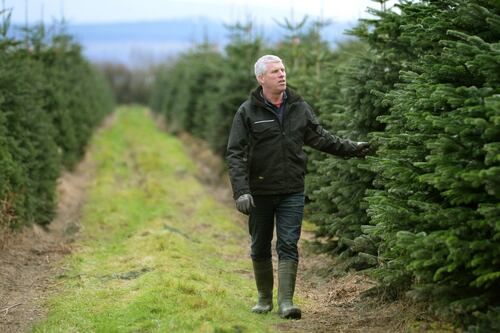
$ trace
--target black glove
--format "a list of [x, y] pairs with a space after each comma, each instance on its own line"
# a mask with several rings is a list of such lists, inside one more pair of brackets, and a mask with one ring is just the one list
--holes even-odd
[[357, 149], [356, 156], [361, 157], [363, 157], [367, 155], [370, 149], [370, 143], [368, 142], [355, 142]]
[[237, 209], [242, 213], [246, 215], [249, 215], [253, 206], [254, 208], [255, 206], [252, 195], [250, 194], [244, 194], [239, 197], [235, 201]]

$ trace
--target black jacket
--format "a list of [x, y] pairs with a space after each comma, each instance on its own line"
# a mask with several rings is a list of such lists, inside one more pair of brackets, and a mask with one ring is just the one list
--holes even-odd
[[250, 193], [254, 195], [281, 194], [300, 192], [304, 190], [304, 178], [306, 171], [307, 157], [302, 148], [304, 144], [327, 153], [343, 156], [351, 156], [357, 154], [357, 147], [355, 143], [349, 140], [343, 140], [324, 130], [318, 122], [310, 106], [298, 95], [292, 89], [287, 89], [283, 118], [281, 124], [276, 113], [265, 101], [262, 96], [262, 87], [252, 92], [248, 100], [243, 103], [235, 114], [228, 142], [226, 158], [235, 200], [242, 194]]

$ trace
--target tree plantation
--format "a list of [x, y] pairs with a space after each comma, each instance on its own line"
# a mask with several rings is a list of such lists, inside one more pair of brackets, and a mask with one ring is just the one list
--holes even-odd
[[[322, 37], [323, 28], [336, 22], [309, 19], [276, 21], [286, 34], [273, 45], [258, 33], [251, 22], [228, 25], [229, 43], [221, 50], [209, 40], [159, 66], [142, 72], [139, 78], [117, 63], [96, 68], [83, 57], [81, 47], [66, 33], [62, 24], [49, 29], [42, 25], [24, 28], [19, 36], [11, 33], [9, 11], [1, 11], [0, 42], [0, 233], [35, 224], [46, 226], [55, 218], [57, 202], [56, 187], [61, 171], [74, 169], [87, 150], [94, 131], [114, 109], [114, 103], [149, 102], [149, 106], [173, 134], [188, 132], [206, 143], [223, 159], [234, 114], [257, 85], [253, 65], [261, 55], [274, 54], [285, 60], [287, 83], [309, 103], [325, 128], [338, 137], [370, 142], [370, 151], [365, 158], [342, 159], [306, 148], [309, 160], [306, 181], [306, 219], [314, 224], [316, 249], [335, 258], [333, 270], [368, 275], [373, 282], [365, 296], [377, 296], [385, 301], [406, 300], [420, 304], [436, 319], [466, 332], [500, 332], [500, 2], [496, 0], [402, 0], [388, 10], [388, 0], [373, 0], [372, 18], [360, 20], [347, 34], [351, 37], [334, 47]], [[94, 184], [83, 223], [87, 223], [83, 250], [69, 261], [70, 270], [61, 275], [67, 292], [55, 302], [56, 314], [37, 329], [46, 332], [54, 327], [68, 331], [148, 330], [183, 327], [186, 332], [201, 328], [222, 327], [239, 332], [241, 323], [257, 331], [274, 330], [280, 319], [268, 317], [258, 324], [245, 312], [247, 299], [253, 296], [240, 244], [247, 236], [221, 198], [199, 199], [208, 192], [196, 179], [195, 168], [175, 138], [159, 131], [144, 107], [125, 107], [117, 113], [118, 125], [98, 139], [96, 152], [100, 181]], [[237, 260], [225, 256], [218, 243], [223, 241]], [[97, 317], [92, 311], [106, 304]], [[22, 302], [0, 309], [7, 312]], [[188, 310], [177, 311], [179, 305], [189, 305]], [[214, 261], [209, 271], [202, 265]], [[174, 312], [181, 321], [169, 317]]]
[[[393, 10], [371, 10], [375, 18], [362, 21], [349, 33], [358, 38], [332, 49], [321, 38], [321, 28], [328, 22], [310, 22], [305, 19], [298, 24], [285, 20], [282, 25], [289, 35], [275, 45], [266, 45], [262, 36], [252, 34], [251, 24], [230, 26], [231, 43], [220, 53], [208, 42], [163, 67], [156, 80], [150, 106], [163, 117], [173, 131], [187, 131], [207, 141], [215, 151], [223, 155], [232, 118], [236, 110], [256, 85], [252, 65], [261, 54], [275, 54], [284, 59], [289, 83], [313, 106], [326, 128], [343, 138], [371, 141], [372, 151], [367, 158], [346, 160], [311, 152], [307, 178], [308, 218], [317, 225], [317, 236], [325, 240], [323, 250], [341, 257], [345, 269], [364, 269], [381, 282], [371, 292], [391, 297], [408, 297], [429, 302], [436, 313], [473, 332], [488, 332], [500, 330], [500, 306], [498, 295], [500, 278], [500, 4], [493, 0], [457, 0], [429, 1], [403, 1]], [[374, 1], [374, 7], [384, 8], [385, 0]]]
[[56, 203], [55, 192], [56, 181], [62, 169], [71, 169], [83, 156], [87, 142], [94, 129], [113, 108], [113, 95], [99, 73], [82, 57], [80, 48], [64, 31], [49, 33], [43, 25], [24, 29], [22, 40], [14, 39], [9, 33], [9, 15], [3, 19], [0, 34], [0, 208], [0, 229], [7, 227], [14, 228], [34, 222], [43, 225], [49, 223], [53, 217]]

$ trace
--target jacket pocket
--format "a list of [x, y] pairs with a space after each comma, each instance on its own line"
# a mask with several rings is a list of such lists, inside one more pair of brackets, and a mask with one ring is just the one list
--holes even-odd
[[279, 126], [276, 120], [272, 119], [266, 119], [262, 120], [256, 121], [252, 123], [251, 130], [252, 134], [257, 141], [264, 139], [268, 139], [280, 133]]
[[270, 119], [268, 120], [262, 120], [256, 121], [252, 123], [252, 132], [257, 133], [261, 133], [270, 130], [274, 127], [275, 120], [274, 119]]

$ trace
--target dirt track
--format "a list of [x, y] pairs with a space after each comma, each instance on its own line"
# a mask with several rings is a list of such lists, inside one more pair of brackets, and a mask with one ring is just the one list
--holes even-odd
[[0, 332], [26, 332], [34, 322], [44, 317], [47, 310], [41, 305], [41, 301], [57, 290], [56, 276], [64, 270], [60, 263], [60, 259], [65, 255], [71, 252], [71, 244], [79, 228], [79, 221], [81, 209], [85, 201], [85, 190], [91, 175], [91, 168], [90, 164], [86, 158], [73, 173], [66, 173], [59, 179], [58, 190], [59, 201], [57, 217], [46, 230], [36, 225], [20, 233], [3, 235], [0, 251], [0, 312]]
[[[42, 305], [44, 299], [57, 292], [58, 288], [57, 276], [65, 271], [60, 260], [67, 254], [71, 253], [72, 243], [78, 234], [80, 213], [85, 202], [87, 184], [92, 180], [92, 166], [89, 158], [85, 158], [73, 173], [66, 173], [60, 178], [58, 186], [59, 201], [57, 217], [47, 230], [35, 226], [17, 234], [3, 236], [0, 240], [0, 313], [0, 332], [27, 332], [32, 324], [46, 315], [46, 310]], [[374, 285], [367, 279], [354, 273], [339, 277], [323, 274], [333, 266], [331, 257], [314, 253], [307, 244], [313, 238], [310, 233], [304, 232], [301, 250], [302, 256], [297, 288], [297, 293], [302, 299], [303, 320], [292, 321], [279, 325], [278, 330], [285, 332], [406, 332], [407, 324], [406, 320], [414, 316], [400, 314], [415, 311], [402, 303], [382, 304], [373, 301], [365, 300], [360, 297], [361, 292]], [[196, 156], [201, 167], [200, 179], [222, 200], [232, 205], [227, 182], [214, 181], [213, 176], [221, 174], [213, 168], [219, 169], [220, 165], [212, 154], [200, 152], [201, 144], [188, 136], [184, 136], [183, 140], [192, 156]]]

